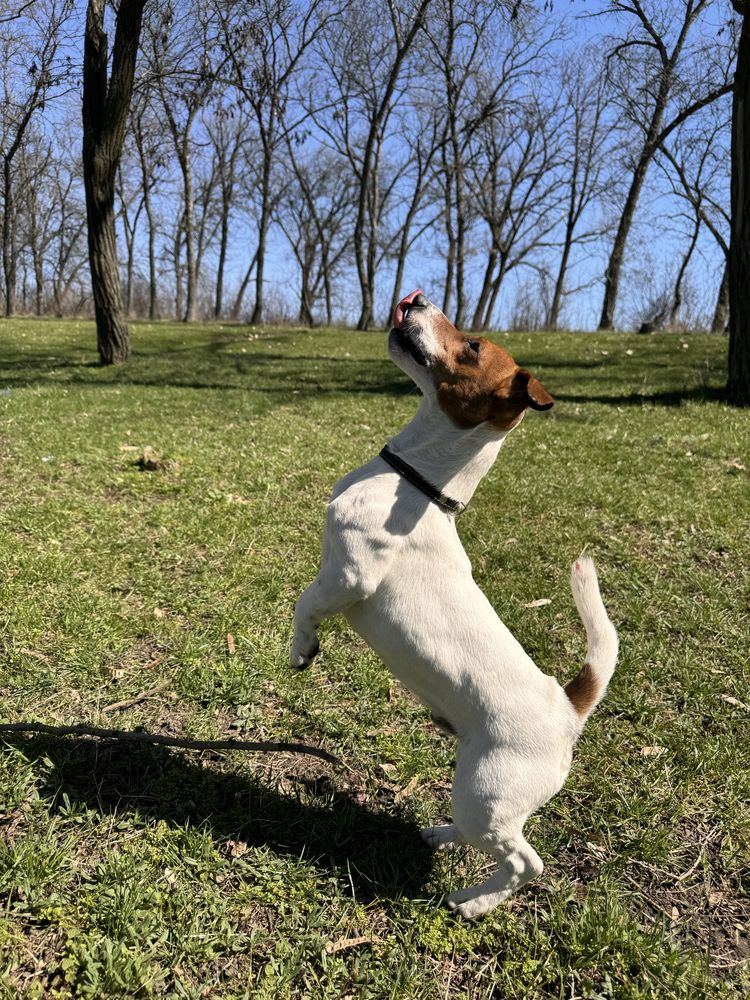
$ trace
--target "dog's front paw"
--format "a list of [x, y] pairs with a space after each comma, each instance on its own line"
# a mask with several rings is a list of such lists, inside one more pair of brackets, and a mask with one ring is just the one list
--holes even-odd
[[314, 646], [303, 651], [295, 641], [292, 649], [290, 659], [290, 665], [292, 669], [299, 671], [304, 669], [309, 666], [312, 661], [317, 655], [320, 648], [319, 643], [316, 638]]

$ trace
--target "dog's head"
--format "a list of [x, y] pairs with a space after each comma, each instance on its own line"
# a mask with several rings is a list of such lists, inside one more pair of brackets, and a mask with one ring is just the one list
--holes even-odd
[[389, 356], [417, 385], [425, 395], [433, 394], [441, 408], [460, 426], [468, 428], [487, 422], [504, 433], [520, 422], [527, 408], [546, 410], [553, 406], [554, 400], [537, 379], [518, 365], [504, 349], [482, 337], [464, 335], [418, 290], [404, 298], [397, 306], [388, 343]]

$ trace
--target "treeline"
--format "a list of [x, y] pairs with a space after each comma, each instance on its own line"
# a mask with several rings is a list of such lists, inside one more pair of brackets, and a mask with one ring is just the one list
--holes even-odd
[[[124, 149], [116, 182], [119, 255], [125, 307], [128, 316], [273, 320], [283, 315], [309, 325], [353, 318], [361, 329], [382, 323], [402, 292], [408, 260], [423, 261], [431, 297], [462, 327], [480, 330], [498, 325], [553, 329], [589, 312], [601, 328], [628, 325], [648, 329], [708, 326], [722, 332], [728, 323], [729, 197], [731, 90], [740, 20], [726, 0], [601, 0], [572, 5], [474, 0], [316, 0], [306, 3], [279, 1], [181, 0], [146, 4]], [[27, 5], [0, 3], [3, 78], [1, 148], [3, 305], [5, 313], [80, 314], [92, 309], [81, 159], [80, 85], [83, 26], [81, 9], [69, 0], [37, 0]], [[277, 296], [279, 257], [292, 286], [284, 299]]]

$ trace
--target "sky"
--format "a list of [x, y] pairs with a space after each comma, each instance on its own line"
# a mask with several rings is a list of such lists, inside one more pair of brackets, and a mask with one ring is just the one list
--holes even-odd
[[[669, 184], [657, 163], [652, 163], [637, 211], [626, 260], [618, 325], [629, 326], [638, 322], [649, 296], [669, 281], [685, 239], [681, 205], [670, 195]], [[577, 329], [595, 328], [601, 307], [602, 279], [608, 248], [604, 241], [576, 253], [570, 283], [583, 288], [563, 308], [563, 325]], [[553, 11], [565, 24], [565, 38], [554, 46], [561, 55], [589, 44], [606, 46], [606, 36], [619, 26], [613, 15], [593, 18], [590, 14], [605, 5], [597, 0], [558, 0]], [[298, 302], [298, 271], [288, 244], [278, 227], [272, 227], [268, 247], [266, 298], [272, 313], [295, 316]], [[44, 122], [47, 133], [70, 136], [65, 142], [75, 144], [80, 127], [80, 87], [75, 85], [81, 50], [83, 5], [79, 5], [69, 25], [66, 47], [75, 65], [68, 94], [45, 109]], [[695, 316], [705, 322], [712, 313], [724, 260], [712, 236], [702, 233], [687, 282]], [[412, 250], [405, 263], [402, 290], [404, 294], [418, 287], [437, 302], [442, 298], [444, 241], [439, 227]], [[229, 293], [237, 286], [255, 247], [255, 224], [248, 212], [238, 212], [233, 222], [226, 281]], [[532, 302], [538, 299], [532, 273], [522, 268], [508, 276], [502, 291], [494, 324], [503, 329], [511, 323], [520, 291], [525, 288]], [[337, 298], [342, 320], [354, 321], [359, 305], [356, 277], [350, 267], [337, 284]], [[385, 262], [377, 275], [376, 314], [379, 322], [388, 323], [386, 314], [392, 291], [395, 262]], [[479, 232], [471, 243], [476, 253], [469, 259], [469, 298], [474, 299], [484, 266], [484, 236]], [[170, 186], [155, 193], [166, 220], [174, 213], [177, 173], [172, 152]], [[723, 9], [719, 0], [710, 9], [701, 30], [709, 38], [718, 31]], [[137, 268], [146, 274], [145, 233], [142, 227], [138, 245]], [[210, 290], [215, 255], [209, 254], [204, 282], [207, 296]], [[617, 197], [606, 207], [617, 212]], [[252, 293], [245, 300], [246, 310], [251, 306]], [[125, 250], [120, 238], [121, 258]]]

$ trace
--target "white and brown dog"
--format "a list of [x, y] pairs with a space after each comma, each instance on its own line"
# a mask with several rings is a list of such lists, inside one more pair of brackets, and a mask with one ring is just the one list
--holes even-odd
[[564, 689], [555, 678], [541, 672], [502, 622], [473, 579], [470, 564], [456, 532], [454, 514], [465, 506], [493, 463], [508, 432], [520, 422], [527, 408], [547, 410], [554, 401], [540, 383], [499, 347], [484, 338], [463, 336], [419, 290], [398, 304], [388, 344], [390, 357], [417, 385], [424, 395], [413, 420], [373, 459], [338, 482], [328, 506], [320, 573], [297, 601], [291, 664], [296, 668], [307, 667], [318, 651], [317, 627], [323, 619], [341, 613], [403, 683], [431, 709], [435, 721], [458, 739], [456, 772], [452, 793], [452, 824], [424, 829], [423, 838], [434, 848], [466, 842], [496, 857], [498, 868], [485, 882], [450, 894], [446, 903], [465, 917], [477, 917], [496, 906], [544, 868], [541, 859], [522, 834], [526, 818], [560, 789], [571, 766], [572, 750], [587, 717], [602, 697], [616, 664], [618, 639], [601, 600], [593, 561], [579, 558], [571, 567], [573, 596], [588, 636], [587, 664]]

